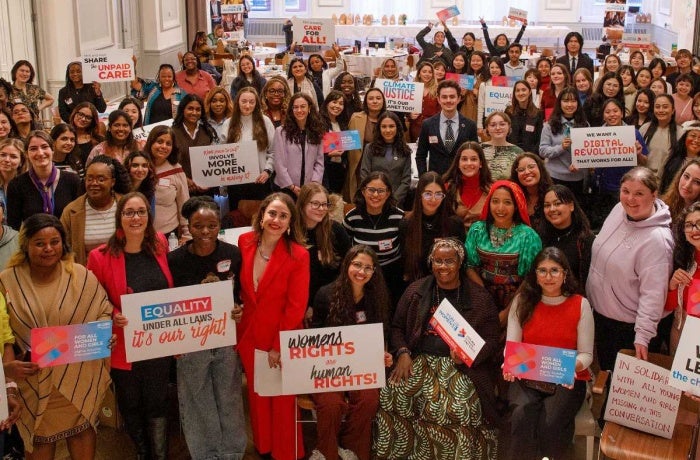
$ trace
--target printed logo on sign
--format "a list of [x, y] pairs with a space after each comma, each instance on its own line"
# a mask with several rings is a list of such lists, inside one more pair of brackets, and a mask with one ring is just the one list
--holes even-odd
[[458, 333], [458, 337], [463, 338], [466, 336], [466, 331], [463, 327]]
[[202, 298], [187, 299], [174, 302], [151, 305], [141, 307], [141, 314], [143, 322], [178, 316], [187, 315], [212, 311], [212, 302], [211, 297], [200, 297]]
[[459, 325], [458, 324], [457, 320], [447, 313], [443, 311], [439, 311], [440, 316], [441, 316], [448, 325], [455, 331], [457, 331]]

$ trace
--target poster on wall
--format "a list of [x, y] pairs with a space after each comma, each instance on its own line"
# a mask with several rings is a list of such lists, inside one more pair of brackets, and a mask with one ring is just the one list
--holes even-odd
[[[216, 26], [220, 24], [223, 26], [224, 32], [234, 32], [238, 30], [243, 30], [245, 21], [247, 18], [248, 6], [245, 0], [209, 0], [209, 13], [212, 32]], [[268, 7], [269, 10], [269, 1], [267, 1]]]
[[603, 27], [606, 29], [610, 28], [613, 29], [624, 29], [627, 9], [627, 0], [606, 0], [604, 12]]

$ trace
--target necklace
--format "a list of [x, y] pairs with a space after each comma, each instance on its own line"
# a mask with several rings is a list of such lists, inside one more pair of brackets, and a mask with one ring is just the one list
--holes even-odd
[[511, 226], [507, 229], [499, 228], [491, 225], [489, 231], [489, 236], [491, 243], [494, 248], [499, 248], [505, 244], [505, 242], [511, 238], [513, 234]]
[[271, 256], [265, 256], [262, 251], [262, 248], [260, 242], [258, 242], [258, 253], [262, 259], [266, 262], [269, 262]]
[[[435, 286], [434, 296], [436, 303], [435, 301], [435, 305], [439, 306], [442, 301], [447, 298], [447, 296], [450, 291], [454, 291], [454, 289], [445, 289], [439, 288], [436, 281]], [[461, 290], [459, 285], [455, 288], [457, 292], [456, 303], [457, 304], [453, 305], [456, 309], [460, 310], [460, 302]], [[442, 300], [441, 298], [441, 290], [442, 292]]]

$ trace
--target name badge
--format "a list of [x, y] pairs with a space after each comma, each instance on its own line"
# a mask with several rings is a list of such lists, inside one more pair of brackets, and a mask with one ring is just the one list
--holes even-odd
[[221, 261], [217, 263], [217, 272], [221, 273], [230, 271], [229, 270], [231, 265], [231, 261], [230, 259], [226, 259]]
[[386, 251], [391, 250], [393, 246], [392, 244], [392, 240], [390, 239], [385, 239], [387, 240], [382, 240], [378, 242], [378, 249], [381, 251]]
[[533, 125], [526, 125], [525, 129], [527, 133], [528, 132], [534, 132], [535, 130], [535, 126]]
[[366, 313], [363, 309], [362, 311], [357, 311], [356, 314], [356, 323], [365, 323], [367, 320]]
[[432, 144], [437, 144], [439, 141], [437, 136], [429, 136], [429, 143]]
[[72, 98], [67, 98], [65, 101], [66, 104], [69, 105], [73, 103]]
[[160, 178], [158, 182], [158, 185], [164, 187], [169, 187], [170, 185], [170, 179], [166, 178]]

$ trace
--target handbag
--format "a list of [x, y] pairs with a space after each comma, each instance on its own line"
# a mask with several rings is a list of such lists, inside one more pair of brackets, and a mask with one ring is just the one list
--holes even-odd
[[540, 392], [549, 395], [553, 395], [556, 390], [556, 383], [538, 381], [534, 380], [525, 379], [521, 379], [522, 384], [526, 387]]

